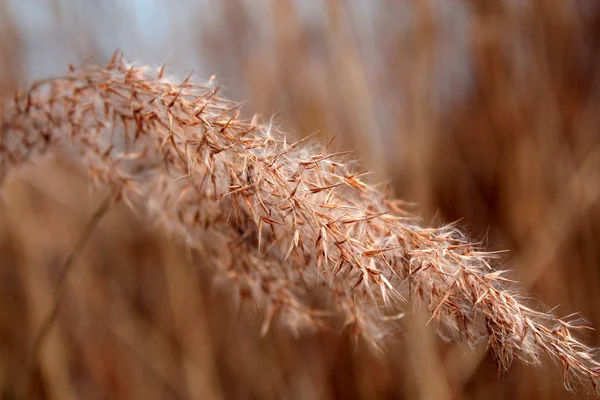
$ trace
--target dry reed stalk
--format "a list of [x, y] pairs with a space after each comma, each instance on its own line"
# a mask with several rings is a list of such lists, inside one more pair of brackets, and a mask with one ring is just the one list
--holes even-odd
[[[485, 340], [502, 368], [508, 368], [514, 358], [537, 363], [542, 352], [563, 364], [566, 384], [570, 377], [588, 378], [595, 387], [600, 375], [600, 364], [592, 358], [592, 350], [572, 336], [572, 332], [586, 327], [528, 307], [507, 286], [508, 280], [490, 265], [495, 255], [480, 251], [454, 227], [422, 228], [400, 208], [402, 203], [389, 197], [389, 190], [379, 191], [361, 179], [365, 172], [357, 172], [338, 155], [305, 139], [292, 143], [270, 124], [239, 120], [239, 104], [217, 96], [218, 87], [195, 85], [189, 77], [178, 83], [164, 77], [164, 67], [156, 71], [126, 64], [117, 53], [106, 67], [71, 68], [68, 74], [34, 83], [28, 91], [0, 104], [0, 167], [5, 171], [58, 147], [69, 150], [84, 163], [95, 181], [111, 186], [133, 209], [139, 204], [171, 231], [187, 239], [189, 246], [202, 249], [208, 239], [219, 244], [211, 255], [220, 277], [236, 282], [236, 299], [251, 299], [265, 313], [264, 333], [275, 317], [293, 330], [334, 326], [331, 316], [342, 317], [343, 326], [351, 326], [354, 334], [377, 346], [379, 340], [392, 330], [409, 296], [427, 305], [443, 336], [464, 340], [473, 345]], [[322, 311], [314, 306], [315, 293], [323, 294], [326, 305]]]

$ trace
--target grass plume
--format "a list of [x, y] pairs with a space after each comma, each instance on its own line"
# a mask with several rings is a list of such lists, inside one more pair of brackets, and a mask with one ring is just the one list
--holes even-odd
[[[362, 180], [365, 172], [355, 170], [341, 156], [307, 140], [293, 142], [269, 123], [240, 120], [238, 104], [218, 96], [218, 86], [194, 84], [189, 76], [180, 82], [165, 78], [163, 70], [127, 64], [117, 52], [108, 65], [71, 68], [68, 73], [34, 83], [29, 90], [0, 104], [0, 167], [3, 172], [46, 153], [61, 148], [71, 153], [86, 166], [93, 180], [111, 187], [132, 209], [143, 208], [170, 231], [185, 239], [191, 247], [202, 248], [208, 238], [221, 244], [215, 256], [219, 277], [233, 282], [237, 300], [251, 299], [265, 314], [264, 333], [275, 319], [294, 331], [343, 326], [376, 347], [384, 347], [383, 338], [396, 326], [394, 321], [411, 299], [425, 303], [444, 336], [474, 344], [485, 340], [502, 368], [507, 368], [515, 358], [536, 363], [543, 352], [563, 364], [566, 383], [573, 377], [587, 379], [595, 386], [600, 374], [600, 364], [591, 356], [593, 351], [571, 334], [585, 326], [528, 307], [509, 287], [503, 273], [490, 267], [495, 255], [481, 251], [454, 227], [424, 228], [402, 210], [402, 203]], [[316, 292], [324, 299], [315, 305]]]

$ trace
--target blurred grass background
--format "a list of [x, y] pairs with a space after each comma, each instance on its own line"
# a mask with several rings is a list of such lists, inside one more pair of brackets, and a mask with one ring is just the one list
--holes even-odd
[[[429, 224], [459, 220], [466, 233], [492, 250], [509, 249], [502, 258], [535, 302], [560, 306], [555, 312], [562, 316], [579, 311], [595, 326], [600, 328], [600, 4], [595, 0], [348, 1], [334, 0], [66, 1], [0, 0], [0, 95], [9, 96], [38, 78], [66, 70], [67, 63], [106, 62], [118, 47], [128, 58], [155, 65], [167, 62], [167, 72], [183, 77], [193, 68], [200, 77], [217, 76], [227, 97], [246, 102], [245, 112], [275, 117], [284, 130], [304, 136], [320, 130], [322, 139], [337, 133], [339, 149], [351, 149], [373, 171], [372, 181], [391, 180], [397, 196], [420, 205], [415, 210]], [[38, 399], [281, 399], [322, 399], [579, 398], [563, 389], [560, 366], [536, 368], [517, 363], [502, 375], [483, 347], [472, 350], [460, 344], [442, 343], [419, 309], [407, 316], [382, 360], [353, 345], [350, 335], [328, 332], [296, 338], [275, 328], [264, 339], [259, 336], [261, 317], [246, 306], [239, 315], [230, 304], [227, 289], [211, 279], [210, 254], [193, 254], [122, 205], [112, 208], [98, 226], [69, 276], [65, 300], [37, 363], [28, 363], [36, 332], [51, 309], [58, 272], [103, 195], [90, 189], [84, 172], [61, 155], [11, 173], [0, 196], [0, 399], [19, 399], [24, 376], [31, 376], [29, 394]], [[600, 346], [600, 335], [592, 331], [586, 341]]]

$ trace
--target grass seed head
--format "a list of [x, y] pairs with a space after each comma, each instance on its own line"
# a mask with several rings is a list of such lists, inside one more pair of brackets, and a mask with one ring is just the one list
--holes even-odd
[[[443, 335], [476, 344], [485, 339], [502, 368], [507, 368], [515, 358], [536, 363], [543, 352], [563, 365], [566, 380], [576, 377], [598, 382], [600, 367], [591, 350], [572, 335], [583, 326], [529, 308], [506, 286], [509, 282], [500, 271], [489, 270], [495, 254], [481, 252], [456, 227], [423, 228], [404, 211], [403, 204], [360, 179], [365, 172], [354, 171], [341, 153], [331, 153], [305, 139], [293, 142], [271, 124], [241, 120], [237, 103], [218, 96], [219, 86], [194, 84], [191, 74], [181, 82], [165, 78], [164, 66], [157, 70], [127, 64], [117, 52], [106, 66], [71, 67], [66, 74], [34, 83], [29, 90], [0, 104], [0, 173], [59, 148], [68, 150], [87, 167], [94, 181], [110, 186], [134, 207], [145, 209], [150, 217], [197, 249], [208, 239], [220, 244], [213, 256], [218, 279], [229, 281], [237, 298], [250, 300], [264, 311], [263, 335], [276, 320], [294, 331], [348, 326], [354, 334], [376, 347], [385, 346], [381, 341], [395, 326], [409, 299], [425, 303]], [[312, 299], [318, 292], [324, 296], [323, 309], [315, 308]]]

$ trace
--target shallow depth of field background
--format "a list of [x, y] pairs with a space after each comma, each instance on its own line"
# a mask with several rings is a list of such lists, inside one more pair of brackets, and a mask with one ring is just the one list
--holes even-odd
[[[67, 63], [106, 63], [118, 47], [129, 58], [156, 66], [166, 62], [168, 73], [184, 77], [192, 68], [201, 79], [216, 74], [226, 96], [245, 103], [245, 114], [273, 115], [282, 129], [300, 137], [318, 131], [321, 142], [335, 134], [337, 149], [350, 150], [372, 171], [371, 182], [392, 181], [397, 196], [419, 205], [410, 209], [431, 225], [455, 221], [472, 237], [491, 250], [509, 250], [501, 258], [538, 307], [561, 305], [554, 312], [561, 317], [578, 311], [600, 329], [600, 3], [595, 0], [349, 1], [337, 0], [71, 1], [0, 0], [0, 95], [8, 96], [38, 78], [67, 70]], [[92, 189], [84, 171], [65, 157], [57, 156], [12, 172], [0, 195], [0, 399], [17, 399], [24, 376], [31, 376], [32, 395], [41, 399], [438, 399], [461, 398], [485, 399], [576, 398], [590, 388], [580, 388], [577, 396], [563, 389], [561, 367], [549, 364], [539, 368], [515, 363], [509, 371], [501, 374], [483, 344], [477, 348], [440, 341], [422, 309], [408, 313], [381, 360], [354, 344], [349, 333], [328, 332], [296, 338], [276, 327], [260, 338], [261, 317], [248, 304], [238, 313], [229, 302], [227, 288], [211, 279], [211, 257], [192, 253], [123, 205], [112, 208], [95, 231], [69, 277], [67, 292], [56, 324], [35, 366], [26, 365], [35, 335], [51, 307], [58, 272], [104, 193]], [[585, 341], [600, 346], [600, 333], [591, 330]]]

